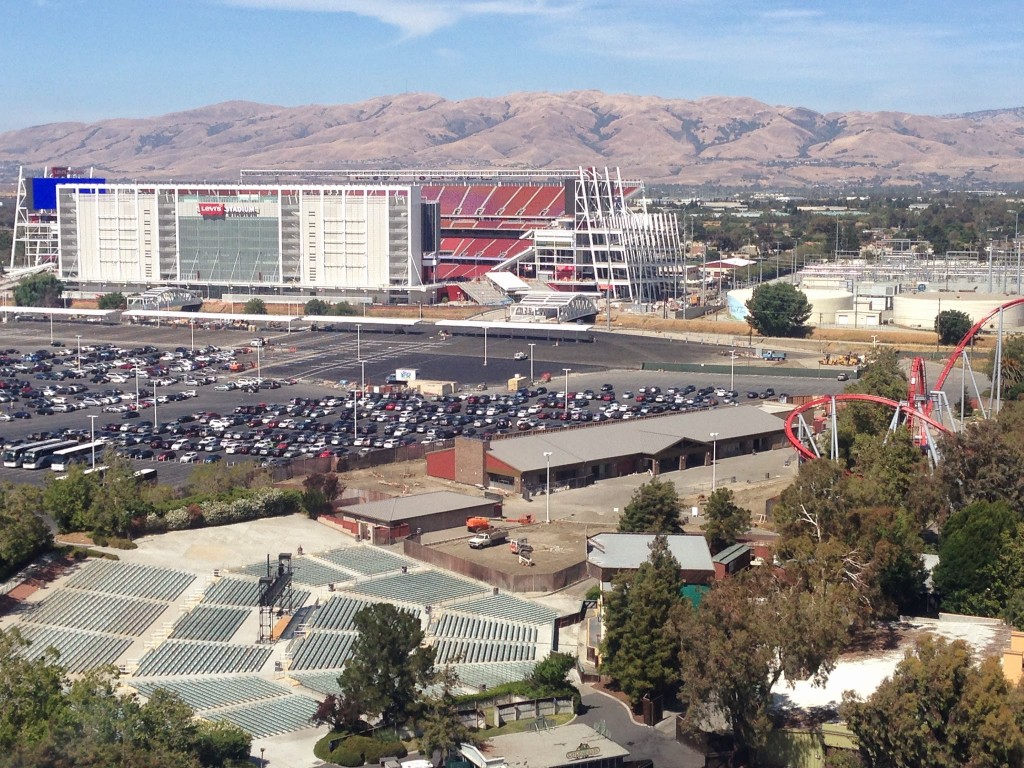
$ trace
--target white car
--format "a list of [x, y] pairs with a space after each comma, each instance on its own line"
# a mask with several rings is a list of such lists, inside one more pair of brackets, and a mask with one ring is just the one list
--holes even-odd
[[198, 453], [194, 451], [189, 451], [181, 456], [179, 459], [179, 463], [195, 463], [198, 459]]

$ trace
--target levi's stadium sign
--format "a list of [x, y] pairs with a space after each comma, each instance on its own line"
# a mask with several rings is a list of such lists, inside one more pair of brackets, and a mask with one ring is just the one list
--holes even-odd
[[198, 204], [199, 214], [204, 217], [223, 217], [225, 214], [225, 206], [223, 203], [199, 202]]
[[205, 202], [198, 202], [198, 208], [199, 214], [205, 218], [249, 218], [258, 217], [259, 213], [258, 207], [254, 205], [227, 205], [223, 203]]

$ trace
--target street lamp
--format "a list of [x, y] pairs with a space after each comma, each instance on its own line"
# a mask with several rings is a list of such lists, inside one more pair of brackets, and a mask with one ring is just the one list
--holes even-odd
[[737, 355], [736, 350], [730, 350], [730, 390], [733, 391], [735, 390], [734, 381], [734, 376], [735, 362]]
[[483, 366], [487, 366], [488, 362], [488, 330], [486, 326], [484, 326], [483, 331], [483, 342], [484, 340], [483, 349]]
[[528, 343], [528, 347], [530, 348], [530, 378], [531, 384], [535, 381], [534, 374], [534, 349], [536, 345], [535, 343]]
[[260, 750], [260, 762], [261, 768], [265, 765], [264, 755], [265, 751], [265, 747], [261, 747]]
[[543, 453], [546, 461], [546, 523], [550, 524], [550, 514], [551, 466], [551, 461], [552, 452], [548, 451]]
[[564, 414], [567, 418], [568, 411], [569, 389], [569, 373], [571, 370], [571, 368], [563, 368], [565, 376], [564, 407]]
[[90, 420], [90, 433], [91, 455], [91, 466], [96, 467], [95, 429], [95, 421], [98, 415], [94, 414], [89, 414], [88, 416]]
[[712, 439], [713, 445], [712, 468], [712, 475], [711, 490], [713, 494], [716, 487], [716, 472], [717, 450], [717, 438], [719, 433], [711, 431], [710, 436]]
[[154, 432], [157, 432], [158, 428], [158, 418], [157, 411], [158, 397], [157, 395], [158, 383], [155, 379], [151, 381], [153, 389], [153, 411], [154, 417], [153, 422], [154, 428]]
[[53, 311], [51, 310], [49, 314], [49, 323], [50, 343], [52, 347], [54, 339], [53, 336]]
[[80, 372], [81, 369], [81, 334], [76, 334], [77, 348], [77, 367]]
[[361, 371], [360, 386], [361, 391], [363, 391], [365, 398], [365, 386], [366, 388], [365, 379], [365, 360], [359, 360], [360, 367]]
[[189, 322], [191, 334], [191, 350], [194, 355], [195, 352], [195, 336], [194, 332], [195, 328], [195, 324], [194, 320], [190, 320]]
[[257, 345], [256, 349], [257, 365], [257, 380], [262, 384], [261, 367], [261, 347]]
[[362, 359], [361, 352], [361, 325], [356, 323], [357, 335], [357, 360]]

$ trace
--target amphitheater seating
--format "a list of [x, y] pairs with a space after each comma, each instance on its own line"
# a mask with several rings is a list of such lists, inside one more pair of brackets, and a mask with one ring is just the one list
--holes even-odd
[[351, 647], [357, 636], [355, 632], [314, 631], [306, 636], [295, 641], [292, 659], [289, 669], [294, 671], [329, 669], [339, 669], [350, 656]]
[[403, 566], [408, 567], [416, 566], [416, 562], [384, 550], [369, 546], [353, 546], [328, 551], [317, 555], [317, 557], [346, 569], [365, 576], [371, 576], [392, 571], [399, 571]]
[[504, 621], [499, 621], [476, 617], [445, 613], [431, 632], [438, 638], [469, 639], [483, 641], [497, 641], [515, 643], [537, 643], [538, 627]]
[[534, 644], [518, 643], [478, 642], [465, 639], [441, 638], [434, 645], [436, 652], [436, 663], [441, 665], [452, 663], [508, 662], [531, 661], [536, 658], [536, 648]]
[[435, 571], [427, 571], [391, 575], [353, 585], [347, 588], [350, 591], [383, 599], [419, 605], [433, 605], [456, 598], [465, 597], [482, 592], [485, 588], [478, 584]]
[[226, 577], [220, 579], [207, 589], [204, 595], [204, 602], [211, 604], [256, 607], [259, 601], [259, 583], [257, 579], [246, 579]]
[[140, 677], [207, 674], [222, 674], [232, 672], [256, 672], [265, 664], [272, 652], [271, 648], [264, 646], [246, 646], [221, 643], [168, 640], [155, 649], [148, 652], [142, 658], [136, 675]]
[[322, 586], [332, 583], [346, 582], [354, 577], [352, 573], [335, 568], [311, 558], [303, 557], [296, 559], [293, 563], [293, 582], [314, 586]]
[[61, 589], [50, 596], [22, 618], [26, 622], [136, 637], [141, 636], [168, 607], [167, 603], [78, 590]]
[[251, 676], [241, 677], [221, 677], [201, 678], [186, 680], [130, 681], [131, 686], [144, 696], [150, 696], [158, 689], [164, 689], [179, 696], [184, 701], [195, 710], [203, 710], [261, 700], [291, 694], [290, 689], [259, 677]]
[[218, 721], [227, 721], [239, 726], [255, 738], [263, 738], [312, 726], [309, 719], [316, 711], [318, 704], [316, 700], [303, 695], [289, 695], [267, 699], [238, 707], [216, 710], [204, 714], [207, 719]]
[[491, 688], [506, 683], [525, 679], [531, 674], [536, 664], [534, 661], [519, 661], [517, 662], [505, 662], [473, 664], [454, 664], [454, 669], [461, 683], [478, 688]]
[[511, 596], [504, 593], [500, 593], [496, 595], [489, 595], [461, 602], [448, 606], [447, 611], [464, 613], [477, 614], [494, 617], [506, 621], [516, 621], [528, 624], [546, 624], [554, 621], [558, 616], [557, 612], [540, 604]]
[[341, 693], [341, 688], [338, 682], [339, 671], [335, 670], [333, 671], [319, 671], [301, 672], [288, 675], [293, 679], [306, 688], [313, 690], [325, 695]]
[[179, 639], [228, 642], [251, 613], [250, 609], [238, 607], [225, 607], [206, 605], [199, 605], [178, 620], [171, 635], [172, 638]]
[[181, 571], [141, 565], [130, 564], [106, 560], [95, 560], [86, 565], [69, 579], [64, 586], [72, 588], [158, 600], [171, 601], [178, 597], [195, 578], [193, 574]]
[[131, 646], [132, 641], [127, 638], [49, 626], [22, 625], [19, 628], [26, 639], [30, 641], [30, 645], [21, 652], [28, 658], [33, 659], [40, 657], [50, 646], [59, 652], [59, 663], [71, 673], [79, 673], [115, 662]]
[[363, 608], [374, 604], [369, 601], [340, 596], [333, 596], [312, 615], [307, 624], [314, 628], [337, 631], [350, 631], [354, 630], [353, 620], [356, 613]]

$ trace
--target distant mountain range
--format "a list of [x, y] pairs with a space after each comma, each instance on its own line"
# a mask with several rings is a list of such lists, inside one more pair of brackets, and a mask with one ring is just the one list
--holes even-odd
[[691, 101], [585, 91], [565, 93], [519, 93], [500, 98], [476, 98], [454, 101], [427, 94], [406, 94], [376, 98], [355, 104], [282, 107], [246, 102], [228, 102], [147, 119], [113, 119], [90, 123], [55, 123], [0, 134], [0, 167], [58, 165], [94, 167], [107, 179], [235, 181], [241, 168], [559, 168], [620, 166], [625, 177], [638, 177], [650, 183], [724, 187], [803, 188], [819, 186], [922, 185], [926, 187], [971, 188], [1024, 182], [1024, 107], [939, 117], [890, 112], [850, 112], [822, 114], [805, 108], [772, 106], [747, 98], [712, 97]]

